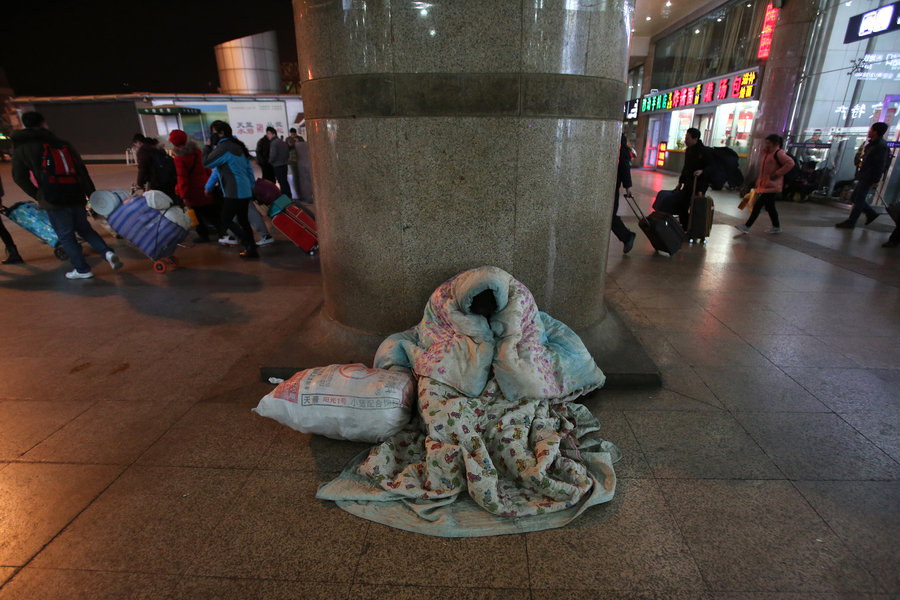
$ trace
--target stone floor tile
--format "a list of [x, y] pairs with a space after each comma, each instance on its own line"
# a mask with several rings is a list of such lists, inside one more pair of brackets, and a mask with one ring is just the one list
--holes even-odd
[[0, 600], [31, 600], [44, 599], [51, 600], [167, 600], [177, 580], [175, 577], [154, 574], [116, 573], [98, 571], [43, 569], [26, 567], [16, 575], [13, 579], [0, 589]]
[[[0, 398], [8, 400], [79, 401], [97, 401], [97, 372], [86, 370], [91, 366], [89, 362], [69, 357], [63, 360], [43, 356], [38, 358], [16, 357], [6, 359], [3, 363], [4, 369], [3, 376], [0, 380]], [[47, 377], [52, 377], [60, 383], [50, 388], [46, 385]]]
[[900, 465], [859, 433], [838, 415], [817, 413], [735, 413], [736, 417], [788, 479], [799, 480], [892, 480], [900, 478]]
[[720, 412], [680, 412], [668, 414], [662, 419], [657, 411], [626, 411], [626, 416], [634, 431], [637, 440], [656, 477], [681, 479], [686, 477], [712, 479], [726, 478], [745, 479], [782, 479], [783, 475], [732, 415]]
[[710, 596], [704, 592], [694, 590], [688, 591], [635, 591], [616, 589], [618, 590], [582, 590], [562, 589], [558, 590], [532, 589], [532, 600], [709, 600]]
[[757, 350], [766, 357], [774, 364], [781, 367], [819, 367], [850, 368], [859, 366], [856, 362], [842, 353], [827, 345], [813, 335], [770, 335], [748, 334], [743, 337]]
[[895, 600], [883, 594], [868, 594], [855, 591], [838, 593], [802, 593], [786, 592], [782, 593], [772, 592], [712, 592], [707, 596], [708, 600]]
[[251, 474], [239, 497], [223, 512], [221, 524], [213, 531], [206, 534], [187, 572], [190, 576], [202, 576], [289, 580], [304, 582], [351, 583], [364, 547], [369, 523], [338, 508], [335, 503], [316, 500], [315, 495], [320, 480], [311, 474], [291, 471], [256, 471]]
[[618, 447], [622, 454], [622, 458], [613, 465], [617, 478], [636, 478], [652, 476], [652, 472], [641, 448], [636, 439], [633, 431], [624, 414], [619, 411], [600, 412], [597, 416], [600, 422], [600, 428], [599, 435], [604, 439], [612, 442]]
[[188, 407], [180, 403], [166, 402], [161, 403], [149, 402], [100, 401], [22, 456], [21, 460], [32, 462], [59, 462], [127, 465], [132, 463], [176, 421], [184, 414]]
[[500, 588], [517, 588], [527, 581], [529, 565], [523, 534], [470, 538], [445, 538], [414, 534], [372, 522], [355, 573], [354, 582], [365, 585], [392, 586], [396, 585], [411, 586], [421, 585], [425, 578], [430, 586], [466, 588], [475, 591]]
[[213, 468], [252, 468], [257, 464], [283, 426], [274, 421], [252, 413], [247, 407], [233, 404], [201, 403], [194, 406], [145, 452], [137, 464]]
[[368, 585], [354, 585], [348, 597], [354, 600], [382, 600], [388, 598], [394, 600], [531, 600], [529, 589], [504, 589], [468, 588], [460, 585], [444, 587], [436, 587], [416, 585], [386, 585], [382, 586]]
[[863, 562], [857, 559], [789, 482], [779, 481], [690, 480], [665, 480], [660, 482], [668, 507], [672, 512], [709, 589], [724, 592], [821, 592], [866, 593], [882, 591], [866, 570]]
[[662, 370], [663, 388], [712, 406], [724, 408], [724, 404], [697, 373], [697, 369], [689, 367], [682, 368], [668, 368]]
[[0, 460], [9, 460], [16, 459], [63, 427], [68, 423], [90, 408], [93, 402], [89, 401], [63, 402], [28, 400], [0, 401]]
[[900, 339], [896, 336], [887, 337], [863, 336], [853, 335], [849, 336], [817, 335], [816, 337], [831, 348], [854, 360], [858, 365], [869, 368], [890, 369], [900, 368]]
[[201, 577], [184, 576], [167, 600], [246, 600], [251, 599], [280, 600], [349, 600], [357, 597], [349, 595], [350, 585], [328, 582], [313, 582], [303, 583], [295, 581], [279, 581], [256, 579]]
[[894, 411], [900, 407], [900, 396], [897, 392], [900, 387], [900, 370], [888, 369], [832, 369], [787, 367], [785, 372], [832, 410], [838, 413], [861, 411], [879, 411], [883, 410]]
[[729, 410], [735, 412], [831, 412], [828, 408], [775, 365], [747, 367], [697, 367], [697, 373]]
[[583, 403], [599, 416], [602, 412], [628, 410], [675, 411], [710, 411], [717, 412], [723, 410], [717, 400], [703, 401], [669, 390], [660, 388], [640, 388], [638, 389], [613, 389], [596, 391], [584, 398]]
[[576, 520], [564, 528], [526, 534], [530, 580], [533, 589], [678, 591], [692, 592], [698, 595], [704, 590], [704, 583], [678, 528], [667, 508], [656, 481], [641, 479], [619, 479], [615, 498], [609, 503], [590, 508]]
[[31, 564], [35, 567], [113, 571], [135, 573], [180, 574], [195, 559], [211, 532], [234, 503], [249, 473], [244, 470], [149, 467], [131, 467], [63, 532], [42, 551]]
[[755, 334], [768, 334], [797, 335], [805, 333], [790, 321], [772, 309], [758, 309], [748, 308], [746, 304], [742, 302], [736, 305], [711, 309], [710, 312], [730, 330], [740, 335]]
[[900, 463], [900, 407], [892, 410], [841, 413], [840, 417], [876, 446], [890, 456], [896, 461]]
[[306, 471], [317, 473], [327, 480], [338, 473], [358, 454], [372, 448], [376, 444], [335, 440], [316, 435], [304, 434], [283, 426], [272, 439], [271, 444], [261, 457], [257, 467], [262, 469]]
[[15, 567], [0, 567], [0, 587], [2, 587], [5, 582], [12, 576], [16, 569]]
[[92, 465], [36, 464], [12, 464], [0, 472], [0, 566], [23, 566], [49, 542], [111, 483], [121, 471], [121, 467]]
[[884, 482], [799, 481], [794, 483], [804, 497], [853, 552], [889, 593], [900, 594], [900, 494], [900, 481]]
[[767, 358], [751, 345], [732, 332], [728, 332], [717, 335], [707, 335], [703, 332], [691, 334], [675, 335], [668, 335], [667, 339], [675, 349], [684, 359], [686, 364], [693, 367], [722, 367], [739, 365], [746, 366], [764, 366], [770, 364]]

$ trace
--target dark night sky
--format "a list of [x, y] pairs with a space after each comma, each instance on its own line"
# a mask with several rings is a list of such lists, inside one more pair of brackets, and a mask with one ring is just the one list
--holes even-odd
[[221, 42], [273, 29], [277, 31], [281, 61], [297, 61], [291, 0], [83, 0], [18, 0], [5, 3], [0, 20], [0, 64], [17, 96], [87, 95], [141, 92], [184, 93], [216, 92], [218, 76], [213, 46]]

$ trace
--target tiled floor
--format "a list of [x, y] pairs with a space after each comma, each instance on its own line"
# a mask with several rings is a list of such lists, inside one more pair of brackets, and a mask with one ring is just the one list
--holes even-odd
[[[879, 247], [892, 230], [887, 217], [849, 233], [832, 227], [847, 211], [816, 204], [779, 204], [784, 234], [769, 236], [766, 214], [746, 236], [732, 227], [743, 220], [734, 194], [718, 192], [716, 220], [707, 246], [687, 246], [673, 257], [655, 255], [643, 235], [627, 257], [616, 240], [610, 243], [607, 296], [663, 371], [662, 389], [600, 391], [585, 401], [603, 423], [603, 434], [622, 448], [617, 494], [612, 503], [590, 509], [567, 528], [515, 536], [451, 540], [417, 535], [361, 520], [313, 497], [317, 485], [332, 478], [364, 446], [298, 434], [248, 411], [271, 386], [257, 382], [259, 366], [280, 364], [271, 353], [321, 301], [318, 262], [281, 239], [256, 263], [241, 263], [233, 249], [203, 246], [179, 251], [184, 268], [162, 276], [153, 273], [149, 261], [122, 241], [115, 241], [127, 266], [115, 275], [95, 256], [96, 279], [70, 283], [46, 247], [13, 226], [27, 265], [0, 269], [0, 472], [0, 600], [270, 598], [345, 599], [775, 599], [900, 598], [900, 252]], [[91, 166], [99, 188], [116, 188], [130, 182], [132, 166]], [[636, 195], [646, 207], [656, 189], [673, 184], [671, 176], [635, 171]], [[9, 204], [20, 198], [5, 165], [0, 166]]]

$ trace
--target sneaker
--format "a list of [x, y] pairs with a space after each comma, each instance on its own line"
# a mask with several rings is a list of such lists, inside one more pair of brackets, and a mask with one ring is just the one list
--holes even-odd
[[748, 226], [741, 224], [742, 225], [737, 225], [736, 228], [740, 231], [745, 234], [747, 234], [750, 232], [750, 228]]
[[84, 279], [93, 278], [93, 273], [90, 271], [83, 273], [76, 270], [66, 273], [66, 277], [69, 279]]
[[274, 243], [274, 239], [271, 234], [267, 234], [262, 236], [260, 240], [255, 244], [258, 246], [265, 246]]
[[122, 268], [123, 264], [117, 255], [111, 250], [106, 252], [105, 258], [114, 271]]
[[631, 232], [629, 239], [624, 243], [623, 253], [625, 254], [629, 253], [632, 249], [637, 236], [635, 232]]
[[234, 246], [238, 245], [237, 239], [230, 235], [226, 235], [226, 236], [219, 238], [218, 243], [222, 245], [230, 246]]
[[838, 223], [834, 225], [835, 228], [844, 229], [850, 229], [854, 228], [855, 224], [848, 219], [846, 220]]
[[869, 225], [879, 217], [881, 216], [880, 213], [877, 213], [871, 216], [867, 216], [866, 220], [865, 225]]
[[772, 228], [766, 231], [766, 233], [771, 234], [776, 234], [781, 232], [782, 231], [780, 227], [772, 227]]

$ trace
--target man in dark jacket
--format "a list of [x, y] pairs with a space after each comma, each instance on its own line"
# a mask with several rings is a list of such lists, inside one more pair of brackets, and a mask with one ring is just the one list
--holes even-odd
[[869, 141], [865, 148], [857, 177], [858, 181], [851, 198], [852, 207], [849, 218], [834, 225], [838, 228], [853, 229], [861, 213], [866, 213], [866, 225], [872, 223], [880, 214], [874, 211], [866, 201], [866, 197], [871, 187], [879, 182], [886, 169], [890, 152], [883, 137], [889, 127], [883, 122], [877, 122], [872, 125], [868, 133]]
[[631, 194], [632, 180], [630, 173], [632, 156], [626, 135], [623, 134], [621, 137], [613, 211], [611, 229], [614, 234], [623, 244], [623, 253], [626, 254], [632, 249], [637, 234], [628, 229], [619, 215], [618, 217], [619, 197], [619, 189], [624, 186], [626, 195]]
[[266, 134], [270, 139], [269, 162], [272, 166], [275, 177], [282, 193], [290, 197], [292, 196], [287, 175], [290, 150], [286, 142], [278, 137], [275, 129], [270, 127], [267, 130]]
[[[691, 202], [694, 193], [704, 193], [709, 187], [703, 172], [709, 165], [709, 149], [701, 142], [701, 132], [695, 128], [689, 128], [686, 132], [684, 141], [686, 148], [683, 168], [676, 189], [682, 191], [678, 209], [679, 220], [683, 228], [687, 229], [689, 221], [689, 214]], [[693, 186], [696, 177], [696, 190]]]
[[[15, 264], [24, 262], [17, 249], [12, 237], [0, 219], [0, 240], [2, 240], [6, 247], [7, 253], [7, 258], [2, 261], [2, 264]], [[2, 184], [2, 180], [0, 180], [0, 207], [2, 207], [2, 199], [4, 192]]]
[[[46, 210], [51, 224], [75, 269], [65, 275], [70, 279], [84, 279], [93, 277], [91, 269], [84, 257], [81, 247], [76, 238], [76, 232], [105, 258], [114, 270], [123, 266], [117, 255], [93, 229], [87, 220], [86, 198], [96, 189], [81, 158], [71, 145], [55, 136], [48, 128], [42, 115], [36, 112], [28, 112], [21, 116], [25, 129], [14, 132], [12, 136], [14, 147], [12, 162], [13, 179], [27, 195], [37, 200], [40, 207]], [[32, 175], [38, 186], [32, 182]]]
[[269, 130], [275, 131], [274, 128], [268, 127], [264, 136], [258, 140], [256, 148], [256, 158], [262, 173], [262, 179], [273, 182], [276, 181], [274, 169], [270, 161], [270, 153], [271, 139], [269, 136]]

